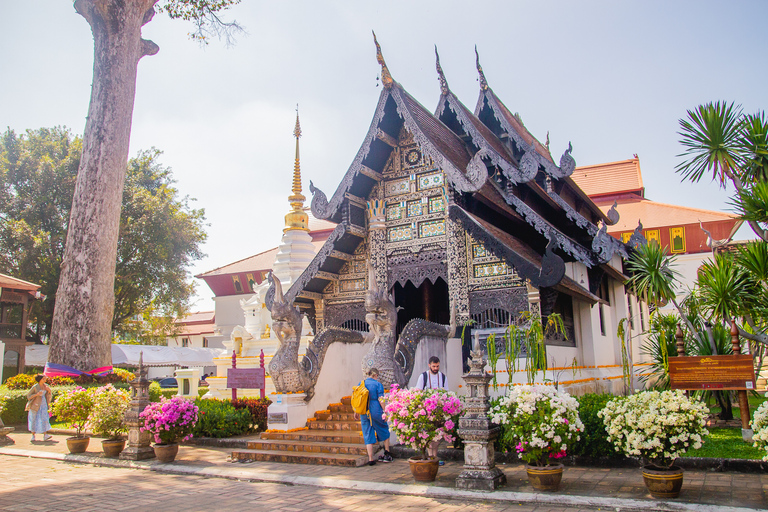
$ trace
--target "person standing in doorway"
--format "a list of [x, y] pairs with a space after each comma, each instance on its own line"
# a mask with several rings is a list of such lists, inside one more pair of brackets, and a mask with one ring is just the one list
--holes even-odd
[[374, 457], [375, 449], [382, 440], [385, 448], [384, 454], [378, 458], [378, 462], [392, 462], [393, 458], [389, 450], [390, 446], [390, 432], [386, 421], [385, 416], [380, 400], [384, 398], [384, 387], [378, 379], [379, 373], [378, 368], [371, 368], [368, 372], [368, 378], [364, 379], [365, 386], [369, 393], [368, 413], [363, 415], [356, 414], [353, 416], [361, 421], [362, 430], [369, 460], [368, 465], [375, 465], [377, 461]]
[[444, 373], [440, 372], [440, 361], [438, 357], [434, 356], [429, 358], [428, 371], [423, 372], [419, 377], [416, 385], [416, 389], [446, 389], [446, 377]]
[[[416, 389], [446, 389], [446, 377], [444, 373], [440, 372], [440, 361], [438, 357], [432, 355], [428, 362], [428, 371], [423, 372], [419, 377], [416, 385]], [[437, 458], [439, 441], [434, 441], [428, 446], [427, 453], [430, 458]], [[440, 460], [439, 464], [444, 466], [444, 461]]]

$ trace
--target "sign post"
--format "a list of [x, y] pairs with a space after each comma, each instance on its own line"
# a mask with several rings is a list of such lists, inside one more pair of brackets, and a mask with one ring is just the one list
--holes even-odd
[[232, 362], [232, 367], [227, 370], [227, 387], [232, 389], [232, 399], [237, 400], [237, 389], [260, 389], [260, 394], [263, 399], [265, 395], [265, 370], [263, 362], [263, 351], [261, 358], [261, 368], [237, 368], [236, 353], [233, 349]]
[[755, 389], [754, 366], [752, 356], [748, 354], [741, 354], [741, 350], [737, 326], [733, 321], [730, 332], [732, 344], [732, 355], [703, 356], [693, 357], [685, 356], [682, 332], [679, 326], [676, 335], [677, 347], [679, 356], [669, 358], [669, 367], [670, 385], [672, 389], [693, 390], [738, 390], [740, 415], [744, 440], [752, 437], [749, 431], [749, 423], [750, 415], [747, 391]]

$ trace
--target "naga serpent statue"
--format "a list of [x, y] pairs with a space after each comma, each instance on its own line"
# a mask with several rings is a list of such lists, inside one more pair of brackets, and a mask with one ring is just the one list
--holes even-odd
[[298, 358], [301, 336], [302, 314], [285, 299], [280, 280], [271, 274], [269, 280], [271, 284], [269, 295], [273, 297], [271, 301], [272, 328], [281, 344], [269, 364], [270, 375], [278, 393], [291, 393], [305, 392], [307, 401], [312, 398], [327, 349], [332, 342], [361, 343], [365, 340], [360, 332], [334, 327], [325, 328], [314, 337], [300, 363]]
[[397, 310], [392, 296], [387, 292], [386, 287], [377, 285], [374, 269], [369, 265], [368, 269], [369, 279], [369, 287], [365, 298], [366, 320], [371, 329], [365, 339], [373, 344], [362, 360], [362, 371], [365, 376], [370, 368], [378, 368], [380, 376], [379, 380], [385, 388], [389, 388], [394, 382], [403, 387], [408, 385], [400, 365], [396, 364], [394, 356], [396, 340]]
[[271, 273], [269, 280], [275, 291], [271, 308], [272, 328], [279, 341], [279, 347], [275, 353], [269, 365], [269, 371], [277, 392], [281, 393], [307, 391], [311, 383], [306, 370], [299, 365], [298, 354], [301, 337], [302, 323], [302, 313], [284, 298], [281, 281]]

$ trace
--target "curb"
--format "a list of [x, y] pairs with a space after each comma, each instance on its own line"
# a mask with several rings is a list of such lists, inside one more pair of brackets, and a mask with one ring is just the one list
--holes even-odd
[[544, 494], [507, 491], [472, 491], [426, 485], [382, 483], [342, 479], [330, 477], [312, 477], [270, 473], [254, 469], [227, 468], [217, 467], [202, 468], [176, 463], [168, 464], [155, 461], [130, 461], [89, 456], [0, 447], [0, 455], [38, 458], [109, 467], [140, 469], [169, 474], [222, 478], [244, 481], [298, 485], [386, 494], [416, 496], [446, 499], [458, 499], [501, 502], [512, 502], [569, 507], [589, 507], [644, 511], [651, 509], [664, 512], [756, 512], [760, 509], [691, 503], [680, 503], [668, 501]]

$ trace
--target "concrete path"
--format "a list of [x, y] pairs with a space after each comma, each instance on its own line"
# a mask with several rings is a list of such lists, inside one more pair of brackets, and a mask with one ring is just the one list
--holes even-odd
[[[293, 485], [290, 496], [315, 496], [332, 510], [356, 510], [347, 507], [351, 502], [363, 507], [366, 500], [381, 504], [383, 508], [392, 509], [392, 500], [400, 500], [395, 510], [444, 504], [447, 511], [459, 506], [475, 510], [505, 510], [513, 504], [515, 510], [642, 510], [724, 512], [768, 509], [768, 474], [719, 473], [694, 470], [686, 471], [683, 490], [679, 499], [664, 501], [652, 499], [645, 489], [639, 469], [626, 468], [616, 469], [567, 467], [558, 493], [533, 492], [528, 483], [524, 468], [521, 464], [501, 466], [508, 478], [507, 486], [493, 493], [461, 491], [454, 488], [455, 478], [463, 468], [460, 463], [449, 462], [440, 469], [437, 481], [432, 484], [414, 484], [406, 460], [362, 468], [349, 468], [256, 462], [244, 464], [227, 462], [230, 449], [182, 445], [175, 463], [163, 464], [153, 461], [131, 462], [102, 458], [99, 439], [93, 439], [85, 455], [68, 455], [64, 436], [54, 436], [54, 442], [29, 443], [29, 434], [10, 434], [17, 444], [0, 447], [0, 480], [13, 479], [15, 492], [0, 486], [0, 510], [30, 510], [34, 508], [7, 508], [6, 495], [9, 491], [18, 499], [37, 484], [23, 476], [28, 465], [53, 475], [65, 475], [75, 471], [94, 478], [94, 482], [121, 481], [128, 474], [130, 481], [145, 482], [153, 488], [156, 479], [178, 483], [178, 488], [171, 486], [166, 494], [183, 493], [182, 488], [191, 486], [197, 489], [240, 489], [239, 484], [251, 498], [247, 503], [255, 503], [261, 497], [254, 497], [253, 482], [269, 486]], [[229, 508], [230, 502], [222, 502], [222, 495], [212, 490], [210, 499], [206, 494], [185, 508], [174, 501], [174, 510], [207, 510]], [[135, 497], [141, 502], [155, 499], [144, 490]], [[29, 505], [39, 504], [40, 494], [31, 491]], [[149, 471], [185, 477], [180, 480], [154, 474]], [[270, 504], [274, 510], [290, 510], [291, 503], [285, 503], [286, 508], [275, 508]], [[57, 507], [63, 510], [81, 510], [76, 507]], [[203, 501], [211, 506], [196, 509]], [[213, 486], [211, 478], [223, 479]], [[226, 484], [224, 480], [237, 480], [242, 482]], [[46, 505], [36, 510], [48, 510]], [[266, 496], [273, 492], [264, 490]]]

